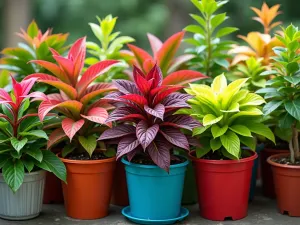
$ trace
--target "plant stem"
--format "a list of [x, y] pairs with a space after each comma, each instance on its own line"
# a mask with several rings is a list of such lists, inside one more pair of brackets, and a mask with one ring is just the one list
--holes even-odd
[[294, 152], [295, 154], [294, 155], [295, 159], [299, 159], [300, 158], [299, 147], [298, 132], [297, 128], [295, 126], [293, 129], [293, 138]]
[[207, 56], [205, 64], [206, 63], [206, 74], [209, 78], [210, 76], [210, 68], [211, 52], [211, 38], [210, 21], [210, 16], [209, 14], [206, 18], [206, 24], [207, 40]]
[[293, 144], [293, 137], [289, 142], [290, 157], [291, 164], [292, 163], [296, 162], [295, 161], [294, 151]]

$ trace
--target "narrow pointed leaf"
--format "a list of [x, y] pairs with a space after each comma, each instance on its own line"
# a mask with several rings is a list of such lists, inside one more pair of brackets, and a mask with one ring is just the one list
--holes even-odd
[[184, 149], [189, 150], [189, 145], [188, 141], [186, 137], [183, 133], [180, 132], [180, 130], [173, 128], [164, 128], [160, 130], [160, 131], [165, 138], [171, 143], [176, 146]]
[[164, 118], [165, 109], [164, 105], [160, 104], [157, 104], [153, 109], [151, 108], [147, 105], [144, 106], [145, 111], [151, 115], [155, 116], [156, 117], [161, 119], [162, 121]]
[[134, 55], [136, 59], [138, 64], [139, 64], [140, 68], [143, 68], [143, 63], [148, 59], [152, 59], [152, 56], [148, 53], [142, 49], [138, 47], [131, 44], [127, 44], [128, 47]]
[[152, 50], [154, 57], [158, 51], [162, 46], [163, 44], [161, 40], [160, 40], [155, 36], [149, 33], [147, 33], [147, 36]]
[[96, 107], [91, 109], [90, 109], [87, 114], [88, 115], [83, 115], [81, 114], [82, 117], [93, 122], [101, 124], [104, 124], [106, 120], [108, 117], [108, 113], [106, 109], [98, 107]]
[[98, 140], [105, 140], [110, 139], [117, 138], [125, 136], [136, 133], [136, 128], [131, 125], [124, 124], [120, 124], [122, 125], [119, 125], [110, 129], [106, 130], [103, 132]]
[[157, 134], [159, 129], [159, 125], [157, 124], [152, 125], [154, 126], [148, 127], [148, 123], [142, 120], [137, 124], [136, 131], [136, 135], [138, 139], [144, 150], [148, 147], [150, 143], [154, 140]]
[[124, 155], [132, 151], [140, 145], [140, 144], [136, 137], [134, 136], [130, 136], [122, 138], [118, 145], [117, 154], [117, 159], [118, 159]]
[[184, 85], [203, 79], [207, 78], [208, 77], [199, 72], [190, 70], [180, 70], [167, 75], [164, 79], [163, 81], [163, 85]]
[[169, 171], [170, 164], [171, 160], [170, 154], [170, 150], [172, 146], [167, 142], [162, 140], [158, 140], [157, 142], [153, 142], [148, 146], [147, 151], [149, 154], [154, 163], [161, 168], [167, 171]]
[[53, 131], [49, 137], [47, 144], [47, 149], [50, 149], [52, 146], [57, 144], [63, 140], [64, 140], [68, 137], [67, 136], [63, 129], [61, 128], [57, 128], [57, 129]]

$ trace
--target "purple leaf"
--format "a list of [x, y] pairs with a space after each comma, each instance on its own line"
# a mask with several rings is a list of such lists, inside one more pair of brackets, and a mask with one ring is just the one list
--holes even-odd
[[182, 128], [187, 129], [191, 131], [195, 128], [198, 127], [202, 126], [198, 121], [191, 117], [187, 115], [170, 115], [172, 116], [165, 117], [164, 123], [161, 124], [161, 126], [172, 126], [178, 128]]
[[132, 160], [137, 153], [142, 152], [142, 148], [139, 146], [133, 150], [132, 151], [127, 153], [127, 158], [129, 162]]
[[171, 143], [176, 146], [184, 149], [189, 150], [189, 145], [188, 141], [186, 137], [183, 133], [181, 133], [179, 129], [172, 128], [166, 127], [160, 130], [160, 131], [165, 138]]
[[175, 108], [190, 108], [190, 106], [185, 102], [189, 99], [193, 97], [192, 96], [187, 94], [177, 93], [177, 92], [169, 95], [161, 102], [165, 107], [166, 109]]
[[139, 142], [136, 137], [137, 136], [129, 136], [121, 139], [118, 145], [117, 154], [117, 159], [118, 159], [124, 155], [132, 151], [137, 147], [138, 147], [140, 143]]
[[142, 121], [139, 122], [136, 127], [136, 135], [138, 139], [144, 150], [145, 150], [148, 146], [155, 138], [157, 134], [159, 129], [159, 125], [157, 124], [152, 125], [154, 126], [148, 127], [148, 126], [147, 122], [142, 120]]
[[199, 140], [195, 137], [193, 137], [189, 135], [186, 136], [186, 137], [188, 141], [188, 142], [191, 146], [198, 147], [202, 147], [202, 145], [201, 145]]
[[147, 147], [147, 151], [154, 163], [161, 168], [167, 171], [167, 172], [169, 171], [170, 163], [170, 149], [173, 147], [165, 140], [162, 139], [155, 142], [153, 142]]
[[145, 119], [141, 113], [136, 108], [125, 106], [127, 107], [121, 107], [114, 110], [109, 116], [105, 122], [106, 123], [115, 121], [123, 119], [127, 117], [128, 118], [132, 118]]
[[144, 107], [145, 111], [151, 115], [155, 116], [156, 117], [161, 119], [162, 121], [164, 118], [165, 109], [164, 105], [160, 104], [158, 104], [153, 108], [155, 109], [153, 109], [146, 105]]
[[118, 90], [124, 94], [141, 94], [137, 87], [136, 88], [136, 84], [134, 82], [126, 80], [114, 80], [113, 83], [118, 89]]
[[136, 128], [134, 126], [123, 124], [124, 125], [119, 125], [110, 129], [104, 131], [98, 140], [103, 140], [117, 138], [125, 136], [130, 134], [134, 134], [136, 132]]

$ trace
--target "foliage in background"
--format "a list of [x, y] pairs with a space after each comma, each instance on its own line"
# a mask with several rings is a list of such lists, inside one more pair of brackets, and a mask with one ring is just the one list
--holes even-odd
[[186, 54], [175, 57], [185, 33], [183, 31], [175, 34], [168, 38], [164, 43], [155, 36], [151, 34], [148, 34], [148, 38], [150, 43], [153, 54], [153, 56], [144, 50], [134, 45], [128, 44], [129, 49], [131, 50], [134, 56], [133, 60], [131, 61], [131, 65], [138, 66], [144, 73], [148, 73], [153, 67], [156, 63], [161, 69], [164, 78], [163, 81], [163, 85], [182, 85], [205, 78], [207, 78], [201, 73], [196, 71], [184, 69], [185, 68], [184, 64], [185, 64], [195, 56], [190, 54]]
[[300, 39], [300, 32], [297, 27], [291, 25], [284, 29], [283, 30], [283, 36], [276, 35], [279, 40], [284, 44], [284, 47], [274, 47], [275, 58], [273, 56], [274, 62], [272, 65], [272, 70], [264, 72], [262, 75], [273, 75], [274, 77], [266, 83], [267, 87], [256, 92], [259, 93], [264, 94], [265, 99], [269, 102], [264, 106], [263, 111], [265, 115], [273, 114], [277, 129], [275, 134], [280, 138], [290, 143], [289, 145], [291, 156], [291, 162], [294, 163], [296, 159], [300, 159], [299, 146], [298, 133], [300, 126], [300, 75], [299, 65], [300, 55], [299, 53], [300, 47], [299, 43]]
[[58, 64], [42, 60], [35, 60], [34, 63], [43, 67], [50, 71], [54, 76], [42, 73], [37, 73], [27, 76], [25, 79], [35, 78], [42, 82], [52, 86], [60, 90], [60, 93], [45, 95], [43, 94], [35, 95], [35, 97], [42, 100], [38, 110], [40, 120], [43, 121], [47, 113], [53, 110], [59, 113], [61, 119], [61, 123], [57, 124], [59, 126], [50, 135], [47, 146], [48, 149], [62, 141], [68, 138], [68, 143], [63, 149], [62, 156], [64, 157], [74, 151], [78, 153], [85, 153], [91, 157], [99, 144], [98, 148], [103, 151], [107, 150], [106, 146], [102, 143], [97, 142], [96, 135], [107, 128], [101, 125], [111, 126], [111, 124], [106, 124], [105, 121], [109, 115], [107, 111], [113, 107], [100, 97], [105, 93], [116, 89], [111, 83], [99, 83], [91, 85], [100, 75], [108, 71], [114, 65], [119, 61], [113, 60], [103, 60], [87, 68], [85, 72], [81, 74], [84, 64], [86, 52], [86, 45], [85, 38], [80, 38], [72, 46], [66, 57], [61, 56], [56, 52], [52, 50], [53, 56]]
[[112, 15], [107, 15], [102, 21], [98, 16], [99, 25], [94, 23], [89, 23], [90, 26], [95, 36], [100, 43], [100, 45], [94, 42], [87, 42], [86, 45], [88, 50], [87, 52], [92, 56], [86, 59], [85, 62], [88, 65], [92, 65], [100, 61], [110, 59], [118, 60], [120, 61], [119, 65], [113, 68], [109, 71], [97, 79], [98, 82], [109, 82], [113, 79], [129, 79], [125, 72], [125, 69], [129, 68], [128, 61], [133, 57], [122, 50], [124, 45], [136, 40], [128, 36], [119, 36], [121, 32], [113, 32], [114, 30], [117, 19], [117, 17], [112, 17]]
[[248, 79], [238, 79], [227, 85], [227, 81], [225, 75], [220, 75], [215, 78], [210, 86], [199, 84], [190, 84], [190, 88], [185, 91], [195, 97], [188, 100], [192, 109], [179, 110], [177, 113], [183, 113], [194, 116], [204, 126], [193, 129], [193, 136], [200, 136], [200, 140], [202, 147], [196, 149], [196, 155], [200, 158], [208, 154], [213, 154], [217, 155], [217, 159], [240, 159], [243, 155], [240, 147], [244, 145], [255, 151], [256, 145], [256, 141], [254, 134], [263, 136], [275, 142], [273, 133], [267, 126], [261, 123], [262, 113], [258, 106], [266, 102], [262, 97], [256, 94], [252, 93], [245, 89], [241, 89]]
[[[229, 1], [201, 0], [190, 0], [196, 7], [199, 11], [200, 15], [195, 14], [191, 14], [191, 16], [199, 25], [190, 25], [185, 28], [185, 30], [194, 34], [192, 38], [187, 39], [184, 41], [195, 46], [187, 50], [188, 53], [195, 55], [195, 58], [191, 60], [190, 67], [202, 72], [209, 77], [213, 78], [220, 73], [229, 68], [229, 64], [228, 59], [230, 56], [227, 51], [233, 47], [231, 47], [234, 42], [221, 40], [224, 37], [238, 30], [237, 28], [233, 27], [226, 27], [222, 26], [223, 24], [228, 18], [225, 13], [216, 14], [216, 11]], [[208, 81], [212, 80], [205, 80]]]
[[0, 89], [0, 101], [3, 113], [0, 114], [0, 171], [1, 169], [5, 181], [14, 193], [18, 190], [23, 182], [25, 172], [31, 172], [39, 169], [43, 169], [47, 171], [52, 172], [58, 177], [64, 181], [66, 181], [66, 170], [64, 164], [52, 152], [43, 149], [48, 138], [47, 134], [41, 129], [41, 123], [36, 113], [30, 113], [26, 112], [30, 105], [30, 95], [29, 93], [36, 80], [35, 78], [25, 80], [19, 83], [13, 78], [12, 79], [13, 93], [7, 93], [4, 89]]
[[[32, 21], [25, 32], [22, 28], [20, 33], [16, 33], [26, 42], [20, 42], [17, 47], [12, 47], [3, 49], [2, 53], [5, 57], [0, 60], [0, 69], [4, 69], [14, 73], [15, 74], [15, 78], [19, 81], [28, 75], [33, 73], [42, 72], [47, 72], [44, 68], [38, 66], [31, 62], [31, 60], [44, 60], [52, 62], [54, 61], [49, 47], [61, 54], [65, 52], [67, 48], [65, 45], [69, 34], [52, 34], [52, 30], [48, 29], [45, 33], [42, 33], [35, 21]], [[43, 92], [47, 90], [47, 86], [39, 86], [39, 90]]]
[[173, 115], [173, 113], [179, 109], [189, 107], [186, 102], [191, 96], [177, 92], [184, 87], [177, 85], [163, 85], [163, 76], [159, 67], [156, 65], [146, 74], [136, 67], [134, 67], [133, 72], [134, 82], [123, 80], [115, 80], [115, 84], [120, 91], [108, 95], [104, 98], [113, 102], [122, 104], [117, 105], [115, 110], [110, 114], [106, 122], [118, 121], [120, 123], [111, 129], [104, 131], [99, 140], [115, 139], [118, 141], [117, 158], [127, 155], [129, 162], [137, 153], [145, 155], [151, 158], [154, 163], [161, 168], [168, 171], [171, 163], [171, 152], [174, 147], [178, 147], [189, 151], [189, 142], [187, 136], [179, 130], [184, 129], [191, 130], [196, 127], [200, 127], [200, 123], [195, 120], [191, 117], [186, 115]]

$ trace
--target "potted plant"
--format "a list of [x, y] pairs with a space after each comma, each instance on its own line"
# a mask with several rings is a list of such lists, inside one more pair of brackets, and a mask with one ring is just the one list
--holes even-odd
[[[211, 220], [223, 220], [229, 218], [236, 220], [244, 218], [247, 214], [249, 191], [253, 164], [258, 155], [255, 153], [256, 141], [254, 134], [258, 134], [274, 141], [274, 135], [268, 127], [260, 122], [262, 113], [258, 106], [265, 102], [261, 96], [252, 93], [245, 89], [241, 89], [248, 79], [239, 79], [227, 85], [226, 79], [224, 75], [219, 75], [213, 81], [211, 86], [196, 84], [190, 84], [190, 88], [185, 91], [195, 97], [188, 101], [193, 109], [180, 110], [176, 113], [184, 113], [192, 115], [202, 123], [203, 127], [193, 129], [193, 135], [199, 137], [202, 145], [190, 154], [193, 160], [195, 168], [198, 188], [198, 197], [201, 216]], [[241, 148], [243, 146], [249, 147], [252, 150], [245, 150]]]
[[129, 197], [130, 206], [123, 209], [123, 214], [131, 220], [142, 225], [148, 222], [158, 221], [162, 224], [167, 222], [174, 223], [188, 215], [188, 211], [181, 207], [181, 201], [186, 167], [189, 161], [185, 158], [172, 154], [172, 150], [175, 146], [189, 151], [189, 141], [187, 136], [179, 130], [184, 129], [192, 130], [192, 128], [200, 126], [198, 122], [189, 116], [183, 115], [172, 115], [177, 109], [188, 107], [186, 100], [190, 98], [189, 95], [176, 92], [184, 87], [176, 85], [162, 85], [163, 81], [162, 73], [159, 67], [155, 65], [146, 75], [139, 69], [135, 66], [133, 72], [134, 82], [123, 80], [114, 80], [115, 84], [118, 88], [118, 92], [107, 95], [104, 99], [108, 100], [116, 104], [116, 108], [109, 116], [106, 122], [119, 122], [116, 126], [103, 132], [98, 140], [113, 140], [118, 142], [117, 159], [122, 158], [122, 161], [125, 165]]
[[300, 32], [297, 27], [291, 25], [283, 29], [282, 36], [277, 34], [277, 38], [284, 44], [284, 47], [276, 47], [273, 49], [276, 56], [274, 57], [273, 70], [267, 72], [275, 77], [267, 82], [268, 87], [264, 89], [259, 90], [258, 93], [264, 93], [264, 96], [268, 101], [263, 110], [266, 115], [270, 115], [275, 117], [276, 125], [275, 133], [282, 139], [288, 141], [290, 153], [277, 154], [269, 157], [267, 161], [272, 166], [277, 202], [280, 213], [287, 213], [291, 216], [300, 216], [300, 194], [297, 192], [300, 184], [300, 176], [299, 172], [300, 168], [299, 135], [299, 131], [300, 111], [299, 107], [300, 103], [300, 95], [299, 97], [300, 85], [299, 68]]
[[45, 179], [45, 170], [53, 173], [62, 180], [66, 182], [66, 170], [64, 164], [57, 158], [55, 154], [50, 151], [44, 149], [48, 137], [46, 133], [40, 129], [41, 123], [36, 113], [27, 113], [30, 103], [29, 99], [30, 97], [29, 93], [36, 80], [34, 78], [23, 81], [19, 83], [12, 77], [13, 92], [9, 93], [0, 88], [0, 101], [2, 108], [2, 112], [0, 115], [0, 200], [0, 218], [12, 220], [21, 220], [30, 219], [38, 216], [42, 209], [43, 196]]
[[96, 219], [106, 216], [108, 212], [115, 166], [115, 156], [112, 156], [113, 151], [103, 142], [97, 141], [97, 135], [112, 124], [104, 122], [108, 116], [107, 110], [111, 109], [112, 105], [107, 104], [106, 100], [99, 98], [105, 93], [116, 89], [112, 84], [104, 83], [98, 83], [91, 85], [94, 80], [109, 69], [119, 61], [113, 60], [105, 60], [97, 63], [90, 67], [82, 74], [81, 73], [84, 63], [86, 50], [85, 37], [76, 41], [72, 46], [67, 56], [63, 57], [51, 48], [53, 56], [57, 63], [56, 64], [40, 60], [35, 60], [34, 62], [52, 72], [55, 76], [47, 75], [49, 74], [38, 73], [27, 76], [26, 79], [37, 78], [38, 82], [42, 82], [53, 86], [59, 89], [60, 93], [50, 94], [46, 96], [42, 96], [42, 102], [39, 107], [38, 112], [39, 116], [42, 122], [47, 113], [53, 110], [57, 111], [61, 121], [50, 135], [47, 146], [48, 149], [63, 141], [65, 145], [58, 155], [65, 164], [67, 169], [67, 184], [63, 183], [63, 191], [67, 215], [73, 218], [84, 219]]

